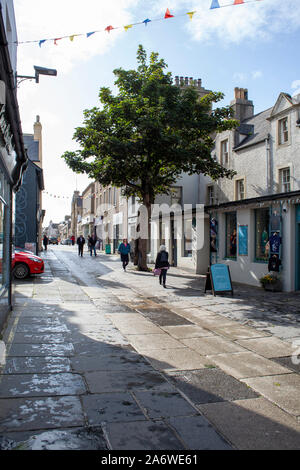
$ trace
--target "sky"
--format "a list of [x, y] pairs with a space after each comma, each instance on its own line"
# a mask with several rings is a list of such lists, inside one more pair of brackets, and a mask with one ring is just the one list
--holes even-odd
[[[108, 2], [104, 0], [14, 0], [14, 4], [18, 37], [18, 62], [17, 71], [19, 75], [34, 75], [33, 65], [57, 69], [57, 77], [40, 76], [39, 84], [28, 80], [19, 84], [18, 97], [23, 133], [33, 133], [33, 125], [38, 114], [43, 130], [43, 162], [45, 189], [43, 196], [43, 207], [46, 211], [44, 226], [48, 225], [51, 220], [56, 223], [60, 222], [71, 213], [71, 200], [74, 190], [82, 191], [91, 182], [86, 175], [75, 175], [67, 166], [61, 156], [65, 151], [78, 149], [78, 144], [72, 139], [75, 128], [82, 125], [84, 110], [100, 105], [98, 96], [101, 86], [109, 87], [116, 93], [114, 70], [121, 67], [126, 70], [136, 68], [136, 54], [139, 44], [143, 45], [149, 55], [153, 51], [158, 52], [168, 65], [168, 70], [175, 76], [201, 78], [204, 88], [225, 93], [224, 100], [218, 105], [229, 105], [234, 96], [234, 87], [248, 88], [249, 99], [253, 101], [256, 114], [274, 105], [280, 93], [285, 92], [292, 95], [300, 93], [300, 67], [299, 54], [300, 32], [300, 0], [254, 0], [242, 5], [233, 5], [234, 0], [219, 0], [220, 9], [210, 9], [213, 0], [112, 0]], [[123, 27], [146, 19], [152, 19], [147, 25], [139, 24], [127, 30]], [[56, 42], [48, 40], [39, 46], [39, 40], [58, 38], [68, 36]], [[167, 7], [174, 18], [164, 19]], [[196, 11], [191, 20], [186, 13]], [[110, 25], [115, 28], [108, 33], [105, 28]], [[86, 33], [100, 30], [87, 38]], [[70, 41], [69, 36], [81, 34]]]

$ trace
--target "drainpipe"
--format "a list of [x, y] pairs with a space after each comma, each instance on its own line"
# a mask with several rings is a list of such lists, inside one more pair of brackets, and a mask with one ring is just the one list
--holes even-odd
[[266, 139], [265, 138], [266, 152], [266, 160], [267, 178], [267, 193], [269, 194], [272, 192], [271, 187], [271, 167], [270, 148], [270, 135], [269, 133]]

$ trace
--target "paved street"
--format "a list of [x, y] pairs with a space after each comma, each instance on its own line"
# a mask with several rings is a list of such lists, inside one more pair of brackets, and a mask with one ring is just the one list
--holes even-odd
[[78, 257], [76, 247], [60, 246], [50, 248], [42, 255], [46, 266], [45, 273], [16, 284], [16, 302], [3, 338], [7, 346], [7, 357], [0, 376], [0, 448], [43, 449], [151, 450], [252, 449], [300, 449], [300, 350], [300, 308], [298, 294], [273, 293], [240, 285], [234, 285], [234, 297], [204, 294], [204, 278], [172, 267], [167, 278], [167, 289], [163, 289], [151, 273], [139, 273], [132, 264], [125, 273], [117, 256], [100, 255], [91, 258], [85, 250], [83, 258]]

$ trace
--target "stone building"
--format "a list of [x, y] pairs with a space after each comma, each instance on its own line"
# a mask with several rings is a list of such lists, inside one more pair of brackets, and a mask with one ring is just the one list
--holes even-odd
[[210, 229], [214, 239], [210, 251], [208, 242], [205, 255], [208, 262], [227, 264], [230, 268], [232, 279], [239, 282], [259, 286], [259, 279], [268, 272], [270, 258], [278, 260], [278, 274], [282, 279], [284, 291], [300, 290], [300, 168], [299, 164], [300, 152], [300, 95], [294, 97], [282, 92], [273, 106], [262, 112], [255, 115], [253, 103], [248, 98], [248, 90], [235, 88], [235, 97], [231, 104], [234, 109], [236, 118], [240, 120], [240, 125], [236, 130], [224, 132], [216, 136], [213, 156], [225, 166], [236, 170], [236, 175], [233, 180], [221, 179], [215, 184], [206, 177], [207, 199], [207, 211], [210, 216], [211, 225]]

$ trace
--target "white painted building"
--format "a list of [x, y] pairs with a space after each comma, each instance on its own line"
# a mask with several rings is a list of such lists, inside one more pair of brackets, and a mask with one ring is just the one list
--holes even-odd
[[[236, 170], [236, 175], [233, 180], [221, 179], [215, 184], [207, 178], [207, 196], [210, 201], [207, 209], [213, 222], [211, 234], [216, 235], [216, 249], [209, 251], [212, 265], [217, 262], [227, 264], [230, 269], [232, 280], [256, 286], [260, 285], [259, 279], [269, 271], [268, 264], [270, 257], [280, 260], [279, 268], [284, 290], [291, 291], [300, 289], [300, 132], [300, 96], [293, 97], [282, 92], [273, 107], [254, 116], [253, 102], [249, 101], [247, 90], [235, 88], [235, 100], [231, 103], [240, 122], [238, 130], [224, 132], [216, 136], [214, 155], [223, 165]], [[210, 243], [206, 242], [207, 256]]]

